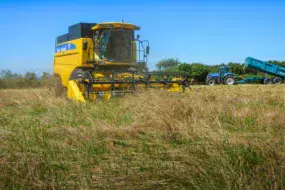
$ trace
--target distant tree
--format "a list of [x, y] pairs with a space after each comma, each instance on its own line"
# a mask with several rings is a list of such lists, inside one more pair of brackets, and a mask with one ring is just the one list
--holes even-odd
[[47, 72], [43, 72], [41, 78], [41, 80], [49, 80], [53, 77], [52, 76], [51, 74]]
[[190, 64], [184, 63], [178, 66], [179, 71], [185, 72], [185, 73], [189, 74], [191, 78], [198, 82], [202, 82], [206, 80], [205, 79], [209, 72], [208, 66], [204, 65], [200, 63], [194, 63]]
[[233, 73], [235, 74], [242, 75], [245, 73], [244, 65], [243, 64], [230, 62], [229, 64], [228, 62], [228, 65]]
[[44, 86], [49, 86], [53, 85], [55, 81], [53, 77], [50, 73], [44, 72], [43, 71], [41, 78], [41, 84]]
[[27, 72], [24, 77], [26, 80], [32, 80], [30, 81], [34, 80], [38, 80], [37, 79], [36, 73], [32, 72]]
[[270, 60], [269, 63], [275, 64], [282, 67], [285, 67], [285, 61], [282, 61]]
[[205, 81], [206, 78], [209, 72], [207, 66], [204, 65], [200, 63], [192, 63], [191, 66], [191, 76], [196, 80], [199, 82]]
[[0, 88], [15, 88], [19, 84], [22, 79], [22, 76], [20, 74], [14, 73], [9, 70], [2, 70], [0, 73]]
[[169, 59], [164, 59], [159, 61], [156, 65], [156, 67], [159, 71], [163, 70], [167, 70], [172, 69], [176, 67], [182, 63], [177, 59], [171, 58], [167, 58]]
[[192, 71], [191, 64], [183, 63], [184, 64], [180, 64], [178, 67], [178, 70], [188, 74], [191, 75], [192, 73]]
[[0, 88], [17, 88], [36, 87], [47, 86], [52, 85], [54, 81], [52, 76], [50, 73], [44, 72], [40, 78], [37, 77], [36, 73], [32, 72], [28, 72], [23, 75], [23, 76], [19, 74], [11, 72], [10, 70], [3, 70], [1, 71], [0, 72]]
[[25, 86], [29, 86], [34, 87], [39, 85], [40, 83], [40, 82], [37, 78], [36, 73], [32, 72], [28, 72], [24, 75], [24, 79], [22, 85]]
[[214, 73], [218, 72], [218, 69], [225, 64], [220, 64], [218, 65], [207, 65], [208, 72], [210, 73]]
[[2, 70], [0, 76], [1, 74], [1, 78], [6, 79], [12, 79], [13, 77], [13, 73], [9, 70]]

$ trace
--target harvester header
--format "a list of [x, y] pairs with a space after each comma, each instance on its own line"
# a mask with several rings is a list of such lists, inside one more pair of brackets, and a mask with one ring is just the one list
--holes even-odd
[[59, 84], [61, 84], [61, 89], [67, 89], [69, 97], [78, 101], [82, 101], [87, 99], [94, 100], [100, 97], [107, 99], [112, 95], [132, 92], [139, 88], [150, 88], [155, 87], [178, 92], [188, 86], [188, 78], [178, 73], [169, 73], [149, 72], [147, 65], [147, 58], [150, 51], [149, 42], [146, 40], [141, 40], [139, 35], [135, 36], [135, 32], [141, 28], [133, 24], [114, 22], [104, 22], [102, 23], [80, 23], [73, 25], [68, 28], [68, 33], [57, 37], [54, 58], [54, 74], [58, 79]]

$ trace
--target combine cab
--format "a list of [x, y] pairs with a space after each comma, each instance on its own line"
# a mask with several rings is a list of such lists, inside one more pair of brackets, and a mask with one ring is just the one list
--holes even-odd
[[147, 57], [149, 53], [149, 43], [147, 40], [141, 41], [139, 35], [135, 36], [135, 31], [140, 29], [139, 27], [131, 24], [123, 23], [103, 23], [99, 24], [93, 23], [79, 23], [69, 27], [68, 33], [58, 37], [56, 43], [54, 61], [54, 74], [62, 86], [60, 89], [66, 88], [68, 97], [78, 101], [94, 100], [98, 98], [108, 99], [113, 95], [117, 95], [134, 92], [138, 89], [145, 88], [158, 88], [170, 91], [179, 92], [189, 85], [187, 77], [179, 73], [169, 73], [149, 72], [147, 66]]

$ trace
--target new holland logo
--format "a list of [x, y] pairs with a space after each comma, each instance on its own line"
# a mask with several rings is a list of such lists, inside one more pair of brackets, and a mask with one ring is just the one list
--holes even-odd
[[64, 44], [56, 46], [55, 52], [57, 53], [58, 52], [62, 52], [76, 49], [76, 46], [75, 45], [71, 43], [66, 43], [68, 44]]

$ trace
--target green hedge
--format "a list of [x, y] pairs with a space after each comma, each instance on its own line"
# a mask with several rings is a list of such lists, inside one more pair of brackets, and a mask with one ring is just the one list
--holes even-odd
[[22, 88], [33, 87], [40, 87], [44, 86], [51, 85], [53, 84], [53, 80], [52, 75], [46, 72], [42, 73], [42, 75], [41, 76], [37, 76], [36, 73], [32, 72], [28, 72], [23, 75], [11, 72], [10, 70], [2, 70], [0, 74], [0, 89]]

